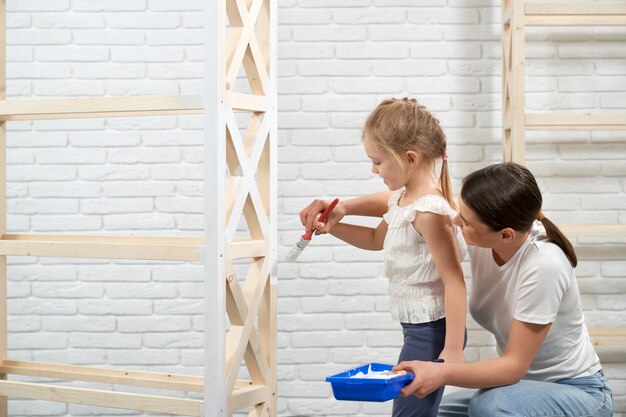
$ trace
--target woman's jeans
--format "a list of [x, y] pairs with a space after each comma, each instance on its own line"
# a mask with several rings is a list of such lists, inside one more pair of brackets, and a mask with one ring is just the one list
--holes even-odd
[[613, 404], [612, 391], [608, 385], [604, 372], [601, 370], [592, 376], [563, 380], [556, 382], [547, 382], [524, 380], [512, 385], [480, 390], [464, 389], [448, 394], [443, 398], [439, 410], [438, 417], [498, 417], [502, 416], [537, 417], [609, 417], [613, 416]]
[[[404, 338], [404, 343], [400, 353], [398, 362], [411, 360], [430, 361], [437, 359], [443, 349], [445, 342], [446, 328], [445, 318], [436, 321], [417, 324], [412, 324], [402, 323]], [[443, 387], [422, 399], [412, 395], [406, 398], [400, 397], [394, 399], [392, 417], [437, 417], [437, 410], [443, 391]]]

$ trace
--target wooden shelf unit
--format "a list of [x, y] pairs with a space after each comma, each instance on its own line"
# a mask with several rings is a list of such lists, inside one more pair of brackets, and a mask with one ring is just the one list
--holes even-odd
[[[0, 417], [7, 417], [7, 397], [14, 397], [202, 417], [223, 417], [248, 408], [250, 417], [271, 417], [276, 415], [277, 251], [277, 179], [276, 2], [268, 0], [220, 0], [206, 3], [206, 77], [206, 91], [201, 95], [180, 95], [6, 100], [6, 2], [0, 2], [0, 133], [0, 154], [6, 154], [6, 122], [32, 120], [176, 115], [203, 115], [205, 124], [204, 139], [204, 162], [205, 228], [203, 236], [189, 237], [45, 235], [6, 233], [7, 204], [6, 157], [0, 161]], [[7, 354], [7, 256], [82, 258], [203, 262], [205, 304], [204, 325], [204, 376], [194, 376], [11, 360]], [[89, 389], [37, 382], [20, 382], [8, 379], [12, 375], [116, 385], [115, 389]], [[120, 391], [118, 386], [152, 388], [204, 394], [201, 399]], [[233, 261], [246, 258], [250, 262], [245, 280], [237, 277]], [[234, 112], [250, 113], [248, 131], [242, 137]], [[235, 91], [233, 87], [242, 67], [249, 85], [249, 92]], [[248, 226], [249, 237], [240, 237], [237, 228], [243, 216]], [[243, 364], [248, 370], [249, 380], [236, 378]], [[231, 322], [227, 332], [225, 327], [226, 314]]]
[[[525, 164], [525, 136], [527, 130], [626, 130], [626, 113], [557, 112], [533, 113], [526, 112], [525, 99], [525, 26], [578, 26], [582, 25], [605, 26], [626, 25], [626, 4], [613, 3], [609, 4], [595, 3], [527, 3], [523, 0], [503, 0], [502, 14], [503, 94], [503, 160]], [[559, 226], [568, 237], [604, 237], [617, 238], [626, 237], [626, 224], [568, 224]], [[626, 326], [613, 328], [589, 328], [592, 341], [597, 349], [626, 349]], [[622, 360], [626, 359], [626, 355], [622, 355]]]

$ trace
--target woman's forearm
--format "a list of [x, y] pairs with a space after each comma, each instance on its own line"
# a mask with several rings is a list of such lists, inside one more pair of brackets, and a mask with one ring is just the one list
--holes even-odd
[[525, 367], [518, 363], [515, 358], [502, 356], [502, 357], [469, 363], [448, 363], [442, 364], [445, 368], [445, 384], [450, 385], [468, 388], [489, 388], [498, 386], [514, 384], [522, 378], [525, 372]]

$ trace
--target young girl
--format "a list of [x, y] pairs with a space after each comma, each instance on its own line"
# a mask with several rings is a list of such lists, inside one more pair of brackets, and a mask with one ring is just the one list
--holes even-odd
[[[380, 176], [392, 193], [388, 201], [388, 210], [378, 227], [372, 228], [339, 223], [329, 233], [361, 249], [384, 250], [384, 268], [389, 281], [390, 309], [393, 317], [402, 323], [404, 342], [398, 361], [417, 360], [429, 361], [439, 359], [449, 362], [462, 362], [465, 337], [466, 293], [460, 261], [467, 251], [460, 232], [451, 222], [457, 214], [454, 210], [447, 164], [445, 135], [437, 119], [423, 106], [412, 98], [384, 100], [370, 115], [366, 122], [362, 138], [365, 151], [372, 162], [372, 171]], [[393, 417], [436, 416], [443, 388], [421, 399], [414, 396], [394, 400]], [[438, 184], [434, 174], [434, 163], [441, 158], [443, 162]], [[306, 208], [301, 215], [304, 226], [312, 224], [306, 217], [320, 213], [306, 213]]]

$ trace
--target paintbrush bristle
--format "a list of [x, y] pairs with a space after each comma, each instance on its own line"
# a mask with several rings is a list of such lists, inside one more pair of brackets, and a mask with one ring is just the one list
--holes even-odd
[[288, 254], [286, 258], [286, 262], [294, 262], [302, 252], [305, 247], [307, 246], [310, 241], [310, 240], [301, 239], [297, 244], [297, 245], [292, 248]]

